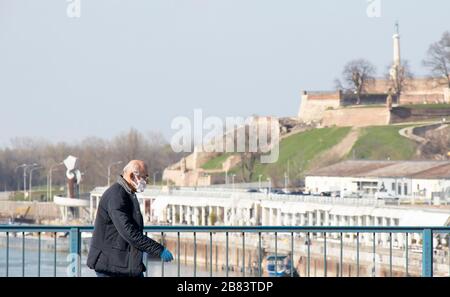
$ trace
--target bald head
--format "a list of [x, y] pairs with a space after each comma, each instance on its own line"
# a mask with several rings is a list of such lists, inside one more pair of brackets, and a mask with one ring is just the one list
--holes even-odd
[[123, 174], [136, 173], [137, 173], [142, 176], [142, 175], [146, 175], [148, 174], [147, 169], [147, 165], [141, 160], [132, 160], [125, 166], [123, 170]]
[[147, 165], [141, 160], [131, 160], [123, 169], [123, 177], [134, 190], [136, 190], [133, 181], [136, 177], [147, 179], [148, 177], [148, 172]]

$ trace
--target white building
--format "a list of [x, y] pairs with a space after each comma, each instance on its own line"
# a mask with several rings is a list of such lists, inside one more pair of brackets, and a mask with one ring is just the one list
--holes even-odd
[[377, 192], [383, 189], [398, 198], [409, 198], [431, 200], [433, 196], [440, 196], [445, 199], [450, 193], [450, 161], [375, 161], [349, 160], [309, 172], [305, 179], [305, 184], [307, 189], [314, 193], [329, 192], [333, 192], [340, 191], [344, 197], [346, 193], [358, 193], [368, 196], [372, 196]]
[[[360, 199], [305, 196], [275, 195], [268, 195], [260, 193], [249, 193], [224, 189], [214, 189], [208, 188], [199, 190], [187, 189], [173, 190], [149, 189], [138, 195], [146, 224], [186, 225], [201, 226], [215, 225], [222, 226], [311, 226], [418, 226], [423, 227], [446, 226], [450, 225], [450, 210], [449, 206], [441, 208], [414, 205], [404, 206], [386, 205], [384, 201], [380, 201], [373, 199]], [[91, 207], [94, 208], [100, 200], [105, 188], [97, 188], [91, 194]], [[404, 243], [404, 238], [402, 234], [394, 234], [393, 237], [400, 247]], [[384, 245], [388, 244], [387, 234], [381, 234], [379, 244]], [[371, 234], [361, 234], [362, 242], [370, 243]], [[420, 234], [416, 234], [411, 240], [420, 238]], [[353, 237], [344, 240], [354, 241]]]

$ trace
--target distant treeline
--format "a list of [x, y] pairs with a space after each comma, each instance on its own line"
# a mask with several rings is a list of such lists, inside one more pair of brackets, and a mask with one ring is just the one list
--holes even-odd
[[[0, 148], [0, 191], [14, 191], [23, 188], [23, 167], [18, 167], [22, 164], [31, 164], [36, 163], [43, 167], [33, 171], [32, 186], [42, 186], [46, 189], [47, 176], [51, 167], [63, 161], [69, 154], [78, 158], [80, 170], [83, 174], [82, 189], [87, 191], [96, 186], [103, 186], [107, 184], [108, 176], [108, 166], [118, 161], [124, 162], [111, 167], [111, 181], [114, 182], [117, 176], [128, 161], [134, 159], [140, 159], [146, 161], [149, 166], [149, 175], [152, 180], [155, 172], [156, 181], [160, 182], [164, 168], [180, 159], [181, 155], [173, 152], [169, 144], [160, 133], [149, 132], [142, 133], [133, 128], [128, 131], [120, 134], [109, 140], [96, 137], [88, 137], [76, 143], [68, 143], [64, 142], [52, 143], [44, 139], [22, 138], [12, 139], [8, 147]], [[52, 186], [64, 186], [66, 181], [65, 176], [65, 166], [61, 165], [53, 171]], [[27, 189], [29, 181], [28, 169], [27, 174]]]

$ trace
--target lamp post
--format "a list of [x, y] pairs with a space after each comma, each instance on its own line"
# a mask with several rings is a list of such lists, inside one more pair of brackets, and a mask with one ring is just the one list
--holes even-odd
[[33, 167], [39, 165], [36, 163], [32, 163], [34, 164], [24, 164], [23, 169], [24, 167], [23, 176], [24, 194], [24, 198], [25, 200], [26, 192], [26, 171], [29, 167]]
[[269, 181], [268, 195], [270, 195], [271, 191], [271, 186], [272, 188], [271, 182], [271, 178], [269, 178], [271, 177], [267, 178], [268, 183]]
[[[24, 164], [17, 166], [14, 170], [15, 174], [16, 173], [18, 168], [21, 168], [26, 166], [28, 165], [24, 163]], [[21, 190], [20, 189], [20, 181], [18, 181], [17, 184], [17, 191]]]
[[259, 190], [261, 190], [261, 182], [262, 174], [259, 174], [258, 178], [259, 186]]
[[32, 198], [32, 174], [34, 170], [40, 169], [43, 167], [41, 166], [34, 166], [30, 168], [29, 185], [29, 199], [31, 202]]
[[153, 173], [153, 186], [157, 185], [156, 184], [156, 175], [160, 172], [158, 171], [157, 171]]
[[285, 189], [284, 189], [287, 194], [288, 180], [288, 176], [287, 172], [284, 172]]
[[60, 162], [51, 166], [47, 177], [48, 181], [47, 186], [48, 187], [47, 194], [47, 201], [50, 199], [48, 198], [52, 199], [52, 173], [56, 168], [57, 167], [64, 164], [63, 162]]
[[236, 174], [232, 174], [232, 187], [234, 191], [235, 187], [235, 182], [234, 177], [235, 179]]
[[116, 161], [118, 162], [111, 163], [108, 167], [108, 187], [110, 186], [110, 182], [111, 168], [112, 166], [122, 164], [120, 163], [124, 163], [121, 161]]

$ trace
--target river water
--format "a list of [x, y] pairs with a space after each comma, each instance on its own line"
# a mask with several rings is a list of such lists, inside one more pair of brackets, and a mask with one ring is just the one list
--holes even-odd
[[[15, 248], [9, 248], [9, 268], [8, 275], [18, 277], [22, 276], [22, 250]], [[38, 252], [33, 250], [25, 250], [25, 258], [24, 273], [26, 277], [38, 277]], [[54, 252], [41, 251], [40, 277], [49, 277], [54, 276], [55, 269], [54, 266]], [[61, 252], [57, 252], [56, 258], [56, 276], [59, 277], [71, 276], [70, 268], [71, 266], [71, 259], [68, 260], [68, 253]], [[162, 276], [162, 264], [160, 260], [148, 260], [148, 271], [147, 276], [158, 277]], [[175, 261], [170, 263], [164, 263], [164, 276], [176, 277], [178, 272], [178, 265]], [[0, 250], [0, 277], [6, 276], [6, 248], [2, 247]], [[82, 264], [81, 275], [85, 277], [95, 277], [95, 272], [87, 267], [85, 263], [88, 254], [83, 254], [81, 261]], [[185, 265], [180, 263], [180, 276], [185, 277], [194, 276], [194, 265]], [[196, 272], [196, 276], [209, 276], [209, 271], [203, 266], [197, 265]], [[225, 276], [226, 272], [219, 267], [217, 271], [213, 265], [213, 276]], [[241, 274], [237, 272], [229, 271], [229, 276], [240, 276]]]

